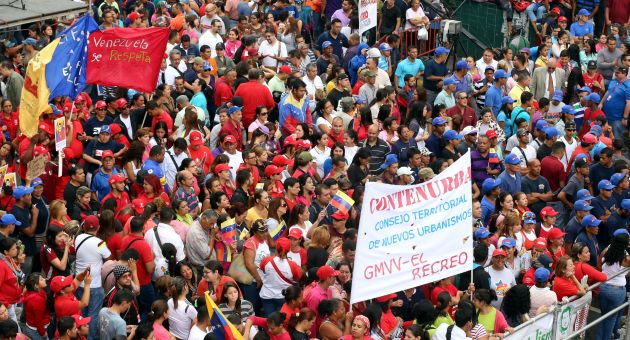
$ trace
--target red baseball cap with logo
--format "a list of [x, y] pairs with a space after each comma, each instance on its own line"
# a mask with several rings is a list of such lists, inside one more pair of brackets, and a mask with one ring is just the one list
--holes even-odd
[[103, 150], [101, 154], [101, 159], [105, 159], [106, 157], [110, 157], [114, 158], [114, 153], [110, 150]]
[[104, 100], [100, 100], [98, 101], [97, 101], [95, 105], [95, 109], [105, 108], [107, 105]]
[[540, 214], [541, 216], [542, 217], [555, 216], [559, 214], [559, 213], [549, 206], [547, 206], [542, 209]]
[[145, 205], [144, 201], [143, 201], [139, 199], [134, 199], [132, 202], [132, 206], [136, 214], [142, 214], [144, 211]]
[[123, 182], [125, 182], [126, 178], [121, 174], [114, 174], [109, 178], [108, 182], [110, 185], [113, 184]]
[[62, 289], [73, 284], [73, 278], [72, 274], [67, 276], [57, 276], [53, 277], [50, 284], [51, 290], [55, 295], [59, 293]]
[[560, 229], [556, 227], [552, 227], [554, 228], [551, 228], [547, 234], [547, 235], [550, 240], [562, 238], [567, 234]]
[[320, 281], [326, 280], [332, 277], [335, 277], [339, 275], [339, 271], [334, 270], [331, 266], [325, 265], [324, 265], [317, 270], [316, 274]]
[[133, 21], [141, 18], [143, 16], [139, 13], [137, 12], [133, 12], [129, 14], [128, 17], [129, 20]]
[[53, 127], [45, 122], [40, 122], [37, 129], [45, 131], [47, 134], [51, 136], [55, 134], [54, 133]]
[[232, 167], [227, 164], [223, 163], [224, 164], [220, 164], [216, 165], [214, 170], [215, 174], [219, 174], [220, 172], [225, 171], [232, 169]]
[[547, 248], [547, 239], [543, 237], [537, 237], [533, 242], [532, 248], [533, 247], [542, 248], [543, 250]]
[[229, 135], [225, 137], [224, 142], [225, 143], [235, 143], [237, 142], [235, 137], [231, 135]]
[[347, 220], [349, 216], [348, 215], [348, 214], [342, 211], [338, 210], [334, 213], [333, 213], [331, 217], [335, 220], [341, 221], [342, 220]]
[[283, 147], [291, 146], [295, 146], [297, 142], [294, 136], [290, 135], [286, 137], [283, 142]]
[[496, 130], [490, 129], [486, 131], [486, 136], [489, 138], [493, 138], [497, 137], [497, 132], [495, 131]]
[[[191, 145], [195, 146], [203, 144], [203, 139], [202, 135], [200, 131], [195, 130], [190, 133], [189, 137]], [[226, 141], [227, 139], [227, 137], [226, 136]], [[230, 136], [228, 136], [228, 137], [232, 137]]]
[[272, 160], [272, 164], [278, 167], [282, 167], [291, 164], [291, 160], [282, 155], [275, 155]]
[[301, 228], [299, 227], [294, 227], [290, 228], [288, 236], [291, 238], [298, 239], [304, 238], [303, 237], [303, 232]]
[[72, 317], [75, 319], [75, 323], [77, 327], [81, 327], [81, 326], [89, 324], [91, 320], [91, 317], [85, 317], [78, 315], [73, 315]]
[[112, 136], [118, 134], [122, 132], [122, 129], [120, 125], [116, 123], [112, 123], [114, 124], [110, 124], [110, 133]]
[[128, 102], [127, 101], [125, 98], [120, 98], [116, 100], [116, 104], [118, 109], [120, 109], [127, 105]]
[[270, 164], [272, 165], [269, 165], [265, 168], [264, 173], [265, 177], [270, 177], [276, 174], [282, 173], [283, 169], [276, 166], [277, 165]]

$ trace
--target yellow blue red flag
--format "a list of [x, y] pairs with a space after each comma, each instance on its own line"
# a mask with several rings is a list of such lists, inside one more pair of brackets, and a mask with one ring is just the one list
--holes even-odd
[[243, 340], [243, 336], [238, 331], [234, 325], [230, 323], [215, 303], [210, 297], [208, 292], [205, 293], [206, 306], [208, 310], [209, 317], [210, 323], [209, 332], [213, 334], [220, 340]]
[[338, 210], [348, 214], [350, 209], [351, 209], [355, 202], [355, 201], [342, 191], [338, 190], [336, 194], [332, 199], [330, 202], [330, 206], [331, 205], [338, 209]]

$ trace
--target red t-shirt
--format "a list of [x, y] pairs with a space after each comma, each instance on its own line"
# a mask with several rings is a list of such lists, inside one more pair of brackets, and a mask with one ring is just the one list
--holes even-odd
[[122, 192], [120, 197], [115, 197], [111, 192], [108, 194], [102, 199], [101, 204], [102, 204], [108, 199], [113, 198], [116, 202], [116, 208], [115, 213], [118, 214], [118, 212], [129, 204], [131, 203], [129, 196], [126, 192]]
[[587, 74], [589, 73], [583, 73], [583, 78], [585, 85], [589, 87], [593, 92], [597, 93], [601, 93], [601, 92], [599, 88], [593, 86], [594, 81], [595, 82], [599, 82], [598, 83], [603, 81], [603, 76], [597, 72], [596, 71], [592, 77]]
[[195, 150], [189, 146], [188, 149], [188, 153], [191, 159], [192, 159], [196, 162], [198, 167], [203, 161], [204, 173], [208, 173], [211, 165], [214, 159], [211, 150], [207, 147], [203, 145], [200, 145], [199, 149]]
[[557, 191], [560, 187], [560, 182], [562, 181], [566, 182], [567, 175], [563, 164], [557, 157], [553, 156], [547, 156], [542, 159], [541, 164], [541, 173], [540, 175], [547, 179], [549, 183], [552, 192]]
[[151, 274], [146, 270], [145, 263], [153, 262], [154, 258], [151, 248], [141, 235], [129, 234], [123, 238], [121, 244], [121, 248], [123, 251], [129, 248], [137, 250], [140, 256], [137, 267], [138, 277], [140, 285], [147, 285], [151, 283]]
[[553, 291], [557, 294], [557, 298], [559, 302], [565, 297], [569, 297], [578, 293], [578, 289], [572, 279], [570, 278], [558, 277], [558, 276], [554, 279], [553, 286]]
[[[219, 284], [215, 288], [214, 286], [215, 295], [220, 302], [222, 293], [224, 287], [226, 283], [230, 282], [236, 285], [239, 292], [240, 297], [242, 298], [242, 293], [239, 286], [234, 279], [226, 275], [223, 275], [220, 280]], [[197, 290], [197, 296], [204, 296], [205, 292], [208, 291], [208, 282], [205, 280], [200, 280]]]
[[59, 296], [56, 297], [54, 303], [54, 307], [57, 319], [66, 316], [70, 316], [78, 314], [81, 315], [80, 305], [80, 301], [75, 297], [74, 293], [76, 289], [73, 282], [73, 292], [67, 295]]
[[168, 131], [168, 135], [171, 135], [173, 128], [173, 121], [169, 114], [163, 111], [160, 115], [156, 116], [154, 116], [152, 120], [151, 131], [154, 131], [155, 126], [159, 121], [163, 121], [166, 123]]

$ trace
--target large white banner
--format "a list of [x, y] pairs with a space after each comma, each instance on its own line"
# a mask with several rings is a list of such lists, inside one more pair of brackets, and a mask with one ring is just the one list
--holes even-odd
[[471, 168], [469, 152], [454, 163], [431, 181], [413, 186], [401, 186], [367, 182], [363, 200], [353, 275], [351, 303], [359, 302], [428, 283], [472, 269], [473, 262]]
[[359, 35], [361, 35], [366, 31], [372, 28], [375, 28], [377, 24], [377, 0], [359, 0], [358, 11], [359, 9]]

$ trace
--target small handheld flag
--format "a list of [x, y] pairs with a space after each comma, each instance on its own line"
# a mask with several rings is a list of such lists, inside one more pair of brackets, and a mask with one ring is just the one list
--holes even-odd
[[238, 331], [234, 325], [230, 323], [221, 311], [216, 304], [210, 297], [208, 292], [205, 293], [206, 306], [208, 310], [209, 317], [210, 323], [209, 331], [215, 335], [219, 340], [243, 340], [243, 337]]
[[340, 211], [344, 212], [348, 214], [350, 209], [351, 209], [355, 202], [355, 201], [342, 191], [338, 190], [336, 195], [334, 196], [330, 202], [330, 204]]
[[274, 229], [269, 231], [270, 235], [274, 241], [281, 237], [284, 231], [287, 227], [285, 221], [281, 221]]
[[234, 218], [231, 218], [221, 223], [220, 229], [222, 236], [223, 241], [229, 245], [230, 244], [234, 241], [236, 233], [236, 222]]

